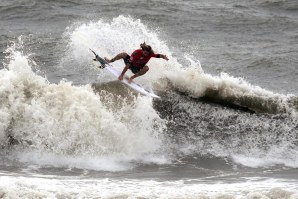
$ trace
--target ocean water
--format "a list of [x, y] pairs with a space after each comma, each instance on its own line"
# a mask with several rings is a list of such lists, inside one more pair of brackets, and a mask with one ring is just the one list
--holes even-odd
[[[0, 198], [166, 198], [275, 199], [283, 198], [292, 199], [298, 198], [298, 55], [298, 2], [291, 0], [226, 1], [214, 0], [206, 1], [114, 0], [110, 1], [90, 0], [1, 0], [0, 6]], [[89, 48], [93, 49], [102, 56], [112, 57], [121, 52], [131, 53], [144, 41], [151, 45], [155, 52], [165, 54], [169, 57], [169, 62], [162, 59], [150, 59], [149, 72], [135, 81], [152, 90], [162, 98], [154, 99], [136, 93], [123, 85], [106, 71], [98, 69]], [[121, 60], [112, 64], [121, 71], [124, 65]]]

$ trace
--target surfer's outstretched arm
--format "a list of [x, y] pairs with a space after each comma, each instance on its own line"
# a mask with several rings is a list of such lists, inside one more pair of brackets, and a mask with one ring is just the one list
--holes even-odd
[[160, 58], [162, 58], [168, 61], [169, 60], [167, 56], [166, 55], [160, 54]]

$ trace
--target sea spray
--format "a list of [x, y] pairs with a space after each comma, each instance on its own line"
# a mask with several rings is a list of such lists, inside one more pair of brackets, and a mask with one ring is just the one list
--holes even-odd
[[[293, 115], [297, 112], [289, 100], [293, 96], [275, 93], [251, 84], [242, 78], [232, 76], [226, 73], [222, 73], [219, 75], [212, 75], [204, 72], [203, 68], [208, 66], [201, 66], [200, 62], [193, 57], [183, 53], [177, 57], [173, 57], [169, 45], [160, 39], [157, 31], [153, 31], [149, 29], [138, 19], [136, 20], [129, 17], [120, 16], [108, 21], [100, 20], [96, 22], [92, 22], [85, 24], [79, 24], [69, 27], [65, 35], [70, 39], [68, 55], [78, 63], [79, 68], [92, 68], [90, 59], [93, 56], [89, 48], [95, 49], [102, 56], [112, 57], [121, 52], [132, 53], [144, 41], [151, 45], [156, 53], [167, 54], [170, 60], [166, 61], [159, 59], [151, 59], [148, 65], [150, 69], [145, 75], [135, 79], [150, 88], [155, 87], [156, 90], [174, 89], [186, 94], [194, 98], [199, 98], [203, 97], [211, 101], [224, 104], [244, 107], [252, 111], [258, 112], [279, 113], [289, 113]], [[110, 81], [112, 77], [103, 71], [99, 71], [100, 75], [99, 82]], [[120, 60], [113, 63], [116, 68], [121, 71], [124, 66], [123, 60]], [[182, 58], [186, 60], [184, 66], [177, 60]], [[173, 88], [168, 87], [167, 81], [161, 81], [166, 78]], [[130, 70], [126, 73], [131, 75]]]
[[[91, 168], [96, 169], [92, 164], [92, 158], [89, 158], [90, 165], [80, 160], [83, 156], [92, 157], [106, 160], [105, 164], [116, 157], [118, 157], [122, 160], [117, 162], [121, 165], [121, 161], [125, 162], [129, 162], [134, 159], [142, 160], [146, 155], [151, 156], [153, 161], [159, 160], [157, 150], [161, 150], [162, 137], [162, 133], [165, 127], [164, 122], [152, 107], [152, 99], [140, 96], [134, 98], [134, 103], [123, 103], [123, 106], [118, 109], [113, 111], [104, 104], [101, 99], [106, 97], [95, 93], [90, 85], [79, 86], [75, 86], [65, 80], [57, 84], [52, 84], [48, 82], [46, 78], [37, 75], [32, 71], [27, 57], [16, 51], [8, 65], [8, 70], [3, 68], [0, 72], [1, 82], [1, 129], [1, 142], [2, 146], [10, 150], [11, 154], [16, 154], [17, 157], [24, 162], [28, 161], [43, 164], [35, 160], [46, 160], [45, 163], [50, 164], [51, 160], [43, 157], [56, 157], [59, 159], [68, 159], [63, 166]], [[53, 167], [57, 163], [57, 159], [52, 161]], [[73, 161], [76, 156], [77, 161]], [[111, 165], [111, 170], [115, 167]], [[50, 154], [45, 156], [41, 154]], [[98, 168], [102, 168], [99, 164]]]
[[[136, 79], [137, 82], [141, 81], [143, 85], [150, 87], [161, 78], [165, 77], [167, 70], [173, 70], [176, 58], [173, 58], [171, 52], [166, 44], [158, 36], [155, 32], [150, 30], [139, 20], [135, 20], [129, 17], [120, 16], [115, 18], [110, 22], [100, 20], [96, 22], [92, 22], [85, 24], [71, 26], [65, 34], [70, 40], [68, 53], [71, 58], [76, 60], [80, 69], [82, 67], [95, 68], [90, 66], [93, 55], [89, 49], [89, 48], [94, 49], [97, 53], [103, 57], [113, 57], [122, 52], [126, 52], [130, 54], [136, 49], [140, 48], [140, 44], [145, 41], [150, 45], [156, 53], [166, 54], [170, 59], [168, 62], [162, 59], [156, 59], [152, 58], [148, 64], [150, 69], [147, 74]], [[120, 60], [113, 63], [113, 64], [118, 70], [122, 70], [124, 66], [123, 60]], [[99, 82], [102, 82], [106, 80], [111, 80], [110, 76], [107, 74], [101, 74]], [[130, 70], [126, 73], [131, 75]], [[65, 62], [68, 62], [66, 58]]]

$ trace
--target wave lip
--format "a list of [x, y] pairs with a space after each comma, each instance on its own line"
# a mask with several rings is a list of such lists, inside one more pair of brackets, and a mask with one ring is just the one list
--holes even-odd
[[213, 102], [229, 106], [232, 106], [249, 110], [253, 112], [274, 114], [287, 113], [292, 114], [296, 116], [298, 110], [297, 105], [298, 98], [293, 95], [288, 95], [278, 94], [264, 89], [258, 86], [252, 85], [241, 78], [232, 77], [225, 73], [221, 73], [220, 76], [213, 76], [202, 72], [194, 68], [189, 68], [184, 71], [179, 73], [179, 76], [175, 74], [170, 74], [168, 77], [173, 88], [194, 98], [201, 98]]

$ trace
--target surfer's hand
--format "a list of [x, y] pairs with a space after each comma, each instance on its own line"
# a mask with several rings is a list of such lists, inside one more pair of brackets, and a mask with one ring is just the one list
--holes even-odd
[[118, 80], [122, 81], [123, 80], [123, 76], [121, 74], [118, 78]]
[[169, 60], [167, 56], [166, 55], [162, 55], [162, 58], [168, 61]]

